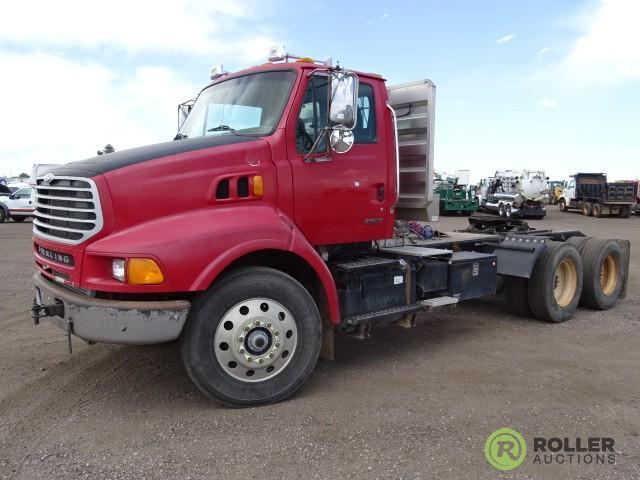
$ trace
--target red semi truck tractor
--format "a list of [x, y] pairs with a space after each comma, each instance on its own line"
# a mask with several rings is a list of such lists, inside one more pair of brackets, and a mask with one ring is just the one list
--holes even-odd
[[37, 179], [33, 236], [35, 298], [31, 312], [36, 323], [45, 317], [71, 334], [90, 342], [139, 345], [179, 340], [185, 370], [206, 396], [233, 407], [278, 402], [298, 390], [312, 372], [320, 355], [333, 357], [333, 332], [367, 337], [373, 325], [394, 323], [408, 328], [420, 311], [494, 294], [503, 285], [518, 313], [558, 323], [571, 318], [579, 302], [594, 309], [608, 309], [624, 294], [628, 275], [629, 241], [592, 239], [574, 231], [509, 230], [509, 221], [489, 232], [451, 232], [424, 239], [396, 233], [395, 220], [436, 220], [438, 202], [432, 186], [435, 85], [426, 80], [387, 88], [383, 78], [281, 53], [265, 64], [230, 74], [215, 74], [193, 103], [174, 141], [116, 152], [61, 166]]

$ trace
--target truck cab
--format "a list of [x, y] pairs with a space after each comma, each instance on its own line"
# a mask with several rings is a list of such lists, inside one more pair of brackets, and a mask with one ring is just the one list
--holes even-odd
[[[389, 87], [378, 74], [350, 71], [322, 62], [273, 51], [268, 63], [234, 73], [216, 69], [196, 100], [180, 107], [186, 114], [174, 141], [115, 152], [60, 166], [37, 178], [34, 197], [33, 250], [35, 265], [32, 317], [37, 324], [44, 317], [64, 329], [70, 348], [72, 335], [90, 342], [139, 345], [179, 340], [182, 359], [190, 378], [209, 398], [227, 405], [244, 406], [280, 401], [295, 392], [310, 375], [319, 356], [333, 357], [333, 332], [365, 338], [374, 325], [395, 322], [410, 328], [418, 312], [496, 293], [500, 275], [517, 285], [520, 307], [529, 303], [519, 298], [530, 290], [535, 317], [556, 322], [571, 318], [582, 293], [582, 263], [575, 247], [561, 242], [579, 232], [564, 232], [524, 238], [487, 234], [453, 232], [432, 238], [396, 229], [396, 220], [407, 219], [413, 228], [421, 221], [437, 219], [432, 183], [435, 86], [428, 79]], [[608, 309], [623, 292], [627, 272], [621, 267], [612, 274], [614, 288], [602, 305]], [[596, 249], [613, 249], [613, 260], [623, 266], [629, 250], [606, 243]], [[548, 269], [565, 279], [549, 287]]]

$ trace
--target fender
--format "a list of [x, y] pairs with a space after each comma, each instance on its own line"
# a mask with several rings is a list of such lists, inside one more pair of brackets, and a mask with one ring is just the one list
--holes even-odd
[[[235, 203], [228, 206], [209, 207], [152, 220], [112, 234], [98, 240], [87, 247], [83, 263], [81, 287], [89, 290], [116, 291], [124, 293], [159, 293], [204, 291], [212, 284], [221, 272], [240, 257], [256, 251], [269, 249], [286, 251], [296, 254], [309, 264], [316, 273], [326, 291], [331, 322], [338, 323], [340, 318], [337, 292], [330, 271], [322, 259], [301, 232], [289, 218], [272, 205], [247, 201], [245, 205]], [[160, 285], [146, 286], [126, 285], [111, 279], [110, 258], [129, 257], [136, 256], [154, 258], [159, 264], [165, 276], [165, 282]]]

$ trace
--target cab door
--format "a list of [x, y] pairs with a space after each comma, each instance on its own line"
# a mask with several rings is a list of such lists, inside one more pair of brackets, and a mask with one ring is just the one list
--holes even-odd
[[355, 143], [347, 153], [339, 154], [327, 149], [327, 136], [318, 141], [315, 151], [320, 153], [308, 154], [326, 125], [327, 115], [328, 76], [319, 74], [303, 78], [303, 84], [299, 91], [287, 125], [287, 153], [292, 166], [295, 222], [313, 245], [324, 245], [367, 241], [384, 238], [393, 227], [393, 219], [389, 212], [393, 202], [392, 189], [388, 184], [389, 165], [386, 147], [382, 144], [385, 108], [375, 84], [361, 80], [359, 84], [357, 123], [353, 131]]
[[9, 208], [11, 215], [25, 215], [33, 212], [34, 208], [32, 202], [31, 187], [23, 188], [16, 191], [12, 194], [11, 198], [8, 203]]

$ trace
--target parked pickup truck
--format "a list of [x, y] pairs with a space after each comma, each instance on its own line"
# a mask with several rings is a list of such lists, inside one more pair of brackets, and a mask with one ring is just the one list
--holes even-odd
[[0, 223], [2, 223], [6, 220], [11, 219], [16, 222], [21, 222], [26, 219], [34, 216], [34, 206], [32, 202], [32, 187], [25, 187], [19, 188], [9, 195], [0, 197]]
[[277, 402], [296, 392], [310, 376], [319, 357], [333, 358], [334, 332], [366, 339], [375, 325], [392, 323], [410, 328], [420, 312], [494, 294], [504, 284], [515, 311], [546, 321], [561, 322], [571, 319], [579, 303], [594, 309], [610, 309], [625, 292], [628, 273], [629, 241], [597, 240], [573, 230], [559, 232], [528, 230], [498, 233], [449, 232], [426, 239], [395, 233], [396, 219], [425, 221], [437, 214], [432, 183], [435, 85], [429, 79], [388, 87], [383, 77], [274, 51], [268, 63], [233, 73], [215, 72], [187, 113], [174, 141], [111, 153], [62, 166], [37, 179], [36, 212], [33, 229], [35, 267], [32, 315], [36, 323], [45, 318], [62, 328], [70, 341], [72, 334], [91, 342], [137, 345], [179, 341], [182, 360], [191, 379], [207, 397], [233, 407]]
[[628, 218], [632, 208], [636, 202], [637, 182], [607, 182], [607, 176], [603, 173], [578, 173], [571, 177], [558, 202], [559, 208], [563, 213], [571, 209], [577, 209], [582, 211], [583, 215], [588, 216], [600, 217], [604, 215], [616, 215], [622, 218]]

